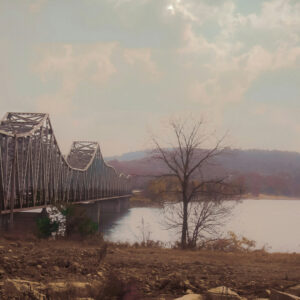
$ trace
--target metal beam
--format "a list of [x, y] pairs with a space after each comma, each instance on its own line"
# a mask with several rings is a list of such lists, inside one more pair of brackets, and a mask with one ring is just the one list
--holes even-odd
[[89, 201], [99, 201], [99, 197], [106, 200], [130, 194], [130, 177], [120, 174], [112, 167], [105, 163], [98, 143], [91, 141], [73, 141], [69, 154], [64, 157], [59, 147], [48, 114], [42, 113], [10, 113], [6, 114], [0, 122], [0, 213], [12, 210], [14, 212], [46, 206], [57, 203], [85, 203]]

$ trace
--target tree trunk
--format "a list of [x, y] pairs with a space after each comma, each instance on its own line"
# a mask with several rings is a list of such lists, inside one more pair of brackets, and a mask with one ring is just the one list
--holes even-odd
[[182, 229], [181, 244], [181, 248], [184, 249], [187, 247], [187, 239], [188, 219], [188, 204], [185, 197], [184, 196], [183, 203], [183, 218]]

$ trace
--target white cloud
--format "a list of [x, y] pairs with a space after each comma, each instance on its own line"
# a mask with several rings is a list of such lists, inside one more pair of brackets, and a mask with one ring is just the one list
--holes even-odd
[[265, 1], [262, 5], [262, 11], [260, 15], [252, 14], [248, 18], [252, 26], [256, 28], [265, 29], [280, 29], [285, 27], [291, 29], [295, 28], [299, 29], [300, 21], [300, 3], [295, 1], [289, 0], [274, 0], [272, 1]]
[[[296, 38], [291, 37], [299, 36], [300, 28], [300, 4], [289, 0], [272, 0], [264, 3], [260, 13], [245, 16], [238, 13], [233, 1], [226, 1], [221, 5], [206, 4], [202, 1], [182, 1], [179, 5], [173, 0], [174, 10], [186, 17], [186, 10], [198, 17], [188, 18], [183, 37], [185, 42], [182, 48], [178, 50], [187, 72], [198, 68], [204, 75], [198, 80], [190, 80], [188, 91], [190, 97], [194, 100], [206, 105], [215, 105], [223, 109], [225, 104], [241, 101], [252, 83], [260, 77], [264, 72], [277, 70], [281, 68], [289, 68], [294, 67], [300, 55], [300, 46], [296, 42]], [[267, 36], [269, 31], [275, 28], [279, 29], [287, 34], [279, 34], [279, 39], [271, 49], [257, 40], [257, 44], [249, 44], [247, 40], [242, 38], [239, 34], [246, 30], [255, 36], [257, 31], [265, 31]], [[208, 39], [201, 29], [204, 23], [213, 21], [221, 28], [214, 38]]]
[[70, 44], [46, 46], [48, 48], [43, 47], [40, 50], [42, 58], [35, 68], [35, 70], [40, 76], [46, 85], [50, 79], [58, 79], [61, 86], [57, 89], [51, 92], [45, 93], [37, 97], [36, 102], [36, 111], [47, 112], [54, 118], [56, 124], [55, 128], [59, 127], [58, 136], [60, 139], [64, 153], [73, 139], [78, 139], [78, 136], [75, 136], [75, 130], [73, 130], [73, 137], [70, 137], [67, 129], [65, 130], [64, 124], [68, 124], [69, 126], [74, 128], [78, 127], [78, 121], [74, 114], [82, 109], [80, 106], [74, 103], [74, 97], [76, 92], [80, 91], [79, 85], [84, 82], [91, 82], [95, 85], [103, 86], [117, 71], [113, 63], [111, 57], [115, 48], [117, 47], [117, 43], [109, 43], [103, 44], [99, 43], [90, 45], [79, 45], [75, 46]]
[[141, 64], [150, 75], [155, 78], [159, 76], [159, 71], [157, 66], [154, 62], [151, 57], [151, 50], [149, 49], [124, 49], [124, 57], [126, 62], [131, 65], [137, 64]]
[[111, 60], [112, 54], [117, 45], [116, 43], [109, 43], [105, 44], [99, 43], [98, 44], [75, 46], [70, 44], [60, 45], [55, 45], [45, 52], [43, 50], [43, 57], [40, 63], [37, 65], [36, 70], [44, 80], [49, 76], [62, 76], [62, 86], [65, 91], [74, 91], [79, 83], [84, 80], [90, 80], [98, 84], [100, 84], [105, 82], [117, 71]]
[[[207, 113], [222, 127], [231, 108], [251, 110], [250, 101], [244, 97], [250, 94], [255, 83], [261, 87], [261, 100], [266, 92], [272, 102], [271, 86], [264, 85], [265, 76], [285, 70], [283, 76], [288, 82], [287, 75], [292, 68], [295, 76], [299, 75], [300, 53], [300, 2], [296, 0], [262, 0], [255, 12], [245, 13], [246, 9], [239, 10], [238, 0], [131, 0], [75, 1], [70, 12], [64, 1], [56, 1], [54, 6], [49, 0], [29, 0], [21, 6], [15, 3], [5, 5], [3, 9], [22, 8], [14, 11], [15, 19], [7, 12], [0, 20], [4, 40], [9, 45], [2, 56], [1, 61], [5, 76], [2, 86], [3, 93], [1, 107], [10, 111], [11, 101], [6, 99], [33, 99], [30, 109], [35, 105], [38, 110], [47, 111], [56, 116], [55, 122], [61, 126], [66, 122], [74, 125], [78, 134], [81, 122], [76, 121], [78, 113], [86, 115], [84, 129], [94, 128], [97, 135], [99, 127], [107, 126], [107, 131], [112, 131], [110, 122], [95, 124], [99, 114], [106, 114], [106, 120], [118, 114], [118, 119], [125, 118], [123, 111], [132, 108], [132, 115], [159, 114], [169, 114], [187, 110], [200, 114]], [[127, 142], [135, 144], [135, 128], [145, 128], [145, 117], [131, 119], [137, 124], [129, 128], [124, 122], [120, 125], [133, 138]], [[33, 57], [39, 57], [34, 69], [34, 75], [28, 72], [28, 64], [32, 64]], [[251, 114], [250, 119], [265, 114], [269, 109], [257, 108], [257, 115]], [[26, 43], [16, 37], [21, 27]], [[40, 11], [39, 17], [30, 22], [23, 22]], [[20, 47], [24, 48], [22, 58], [15, 53]], [[290, 111], [286, 111], [284, 119], [288, 120]], [[291, 91], [288, 96], [293, 97], [296, 92]], [[280, 125], [268, 119], [275, 127]], [[285, 128], [297, 125], [291, 122]], [[37, 73], [42, 81], [36, 81]], [[27, 102], [23, 101], [23, 107], [27, 107]], [[39, 46], [39, 53], [33, 51]], [[107, 141], [112, 136], [108, 134]], [[290, 85], [294, 88], [295, 82]]]

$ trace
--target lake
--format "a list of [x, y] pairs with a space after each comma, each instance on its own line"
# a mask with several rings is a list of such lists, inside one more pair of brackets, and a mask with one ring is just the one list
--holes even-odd
[[[258, 249], [265, 245], [268, 251], [273, 252], [300, 252], [300, 200], [253, 200], [249, 199], [237, 203], [230, 218], [222, 229], [223, 234], [230, 231], [256, 241]], [[173, 230], [166, 230], [165, 215], [162, 208], [143, 207], [141, 208], [133, 208], [106, 223], [104, 229], [104, 236], [106, 240], [117, 242], [117, 241], [134, 243], [142, 241], [143, 234], [155, 241], [161, 241], [165, 243], [170, 244], [178, 240], [178, 234]]]

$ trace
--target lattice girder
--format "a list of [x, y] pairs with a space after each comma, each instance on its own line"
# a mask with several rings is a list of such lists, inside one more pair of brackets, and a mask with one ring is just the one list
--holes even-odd
[[130, 179], [122, 174], [118, 174], [115, 169], [104, 162], [98, 142], [82, 141], [73, 142], [71, 149], [66, 158], [62, 155], [54, 134], [48, 114], [38, 113], [7, 113], [0, 123], [0, 211], [19, 208], [40, 206], [62, 202], [77, 202], [113, 196], [120, 196], [130, 193]]

